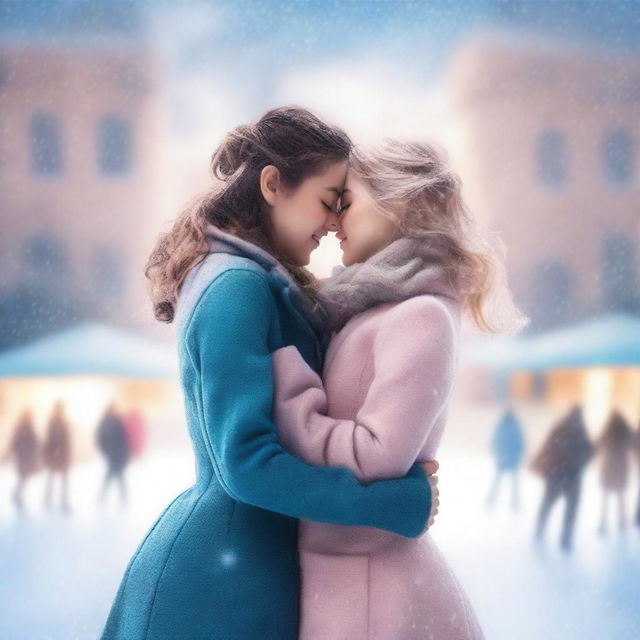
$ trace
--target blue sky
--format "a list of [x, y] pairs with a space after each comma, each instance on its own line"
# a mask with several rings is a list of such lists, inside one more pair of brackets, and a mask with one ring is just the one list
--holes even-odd
[[607, 49], [640, 48], [640, 13], [638, 0], [214, 0], [0, 0], [0, 37], [11, 35], [46, 37], [50, 42], [64, 44], [76, 38], [147, 38], [159, 48], [169, 50], [174, 73], [201, 76], [205, 82], [242, 85], [248, 101], [261, 106], [272, 102], [271, 91], [275, 80], [294, 69], [310, 65], [354, 60], [373, 53], [412, 73], [415, 83], [430, 83], [447, 55], [458, 42], [474, 31], [490, 28], [523, 29], [561, 38], [597, 44]]
[[[378, 42], [389, 49], [389, 54], [407, 60], [426, 51], [440, 57], [459, 38], [475, 28], [488, 26], [531, 29], [566, 38], [587, 40], [615, 48], [640, 46], [640, 13], [637, 0], [265, 0], [0, 0], [0, 33], [38, 33], [67, 40], [75, 36], [98, 33], [128, 34], [136, 39], [147, 32], [157, 16], [171, 16], [174, 28], [198, 15], [202, 29], [199, 36], [184, 46], [182, 61], [185, 67], [201, 65], [214, 58], [232, 69], [243, 69], [248, 62], [255, 69], [262, 63], [255, 54], [266, 51], [270, 62], [279, 69], [298, 63], [347, 55]], [[172, 34], [168, 29], [164, 35], [168, 39]]]

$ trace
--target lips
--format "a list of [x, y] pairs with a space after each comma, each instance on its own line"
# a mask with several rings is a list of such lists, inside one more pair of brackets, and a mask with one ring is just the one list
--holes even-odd
[[320, 242], [320, 238], [318, 236], [314, 235], [312, 235], [312, 238], [319, 246]]

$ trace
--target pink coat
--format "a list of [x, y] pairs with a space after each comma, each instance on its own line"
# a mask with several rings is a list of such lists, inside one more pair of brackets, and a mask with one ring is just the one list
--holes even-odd
[[[293, 346], [284, 347], [273, 354], [276, 389], [274, 412], [283, 446], [308, 463], [317, 466], [346, 466], [364, 483], [405, 475], [415, 461], [434, 460], [445, 427], [455, 374], [460, 316], [458, 303], [444, 295], [416, 295], [402, 301], [377, 304], [352, 317], [332, 339], [326, 355], [322, 381]], [[465, 593], [428, 532], [417, 538], [407, 538], [377, 529], [323, 524], [304, 520], [300, 522], [299, 546], [302, 575], [300, 640], [480, 640], [483, 634]]]

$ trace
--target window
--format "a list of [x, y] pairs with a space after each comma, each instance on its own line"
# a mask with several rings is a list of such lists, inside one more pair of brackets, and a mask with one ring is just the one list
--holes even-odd
[[569, 320], [573, 309], [574, 280], [572, 272], [566, 263], [560, 259], [554, 259], [538, 264], [534, 271], [532, 281], [531, 316], [533, 325], [540, 329], [550, 328], [561, 324]]
[[9, 66], [5, 60], [0, 59], [0, 89], [2, 89], [5, 85], [9, 84], [11, 73]]
[[61, 134], [59, 121], [54, 115], [47, 113], [38, 113], [31, 118], [30, 129], [31, 165], [33, 174], [44, 177], [54, 177], [60, 175], [63, 170], [63, 160]]
[[602, 291], [604, 308], [609, 311], [621, 311], [634, 312], [640, 308], [640, 296], [638, 292], [637, 272], [638, 266], [635, 247], [630, 237], [621, 232], [607, 234], [603, 242], [602, 265]]
[[622, 129], [616, 129], [607, 132], [604, 136], [602, 149], [603, 159], [603, 169], [606, 180], [610, 183], [622, 185], [630, 182], [633, 175], [633, 144], [630, 135]]
[[542, 133], [539, 137], [536, 150], [538, 178], [543, 185], [553, 188], [558, 188], [563, 186], [567, 182], [568, 176], [568, 154], [566, 144], [564, 137], [560, 132], [553, 130], [549, 130]]
[[119, 296], [123, 294], [126, 287], [125, 266], [124, 261], [118, 251], [109, 246], [101, 245], [95, 250], [92, 261], [92, 272], [94, 285], [100, 293], [110, 296]]
[[27, 266], [40, 273], [45, 273], [53, 275], [66, 273], [68, 268], [68, 259], [67, 252], [63, 243], [57, 236], [48, 232], [44, 231], [31, 236], [26, 242], [24, 246], [24, 259]]
[[98, 158], [100, 170], [103, 174], [113, 176], [122, 175], [130, 171], [131, 161], [131, 134], [129, 125], [124, 119], [114, 116], [106, 116], [100, 122], [98, 128]]

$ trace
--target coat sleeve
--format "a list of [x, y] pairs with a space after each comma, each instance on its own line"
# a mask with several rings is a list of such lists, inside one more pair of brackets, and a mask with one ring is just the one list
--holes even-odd
[[249, 270], [233, 269], [223, 273], [210, 284], [195, 309], [186, 333], [187, 347], [196, 369], [200, 374], [201, 415], [208, 451], [220, 482], [229, 494], [237, 500], [292, 517], [334, 524], [376, 527], [408, 537], [418, 537], [426, 525], [431, 505], [430, 487], [422, 467], [415, 464], [405, 477], [363, 486], [349, 469], [309, 466], [282, 448], [272, 417], [274, 388], [272, 361], [268, 338], [272, 311], [272, 294], [266, 277]]
[[316, 465], [341, 466], [351, 469], [363, 483], [403, 476], [413, 465], [439, 415], [445, 406], [453, 385], [455, 358], [455, 330], [452, 317], [444, 305], [436, 299], [419, 297], [392, 309], [384, 319], [373, 343], [373, 379], [364, 402], [353, 420], [333, 418], [327, 415], [327, 396], [321, 379], [305, 362], [294, 347], [285, 347], [274, 353], [274, 366], [276, 381], [276, 401], [274, 415], [284, 446], [308, 462]]

